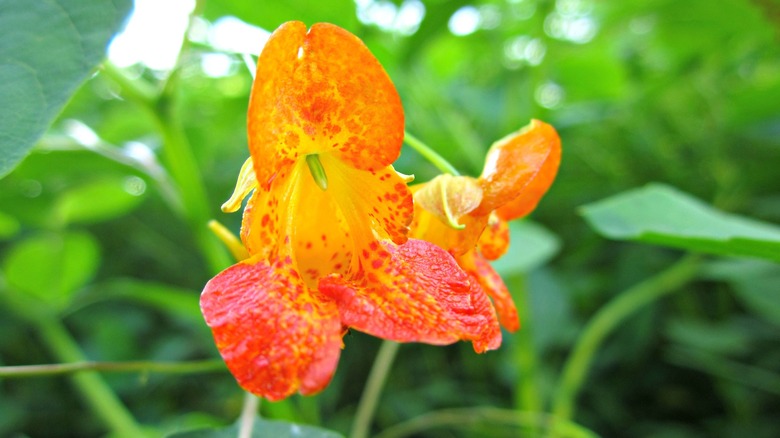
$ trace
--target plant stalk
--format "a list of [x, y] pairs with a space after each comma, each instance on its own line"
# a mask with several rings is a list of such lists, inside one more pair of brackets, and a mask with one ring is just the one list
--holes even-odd
[[368, 379], [363, 391], [352, 427], [350, 435], [351, 438], [367, 438], [370, 434], [370, 428], [375, 414], [379, 399], [394, 359], [401, 344], [391, 341], [384, 340], [382, 343], [371, 370], [369, 374]]
[[[122, 437], [134, 438], [147, 436], [142, 428], [112, 390], [101, 378], [97, 372], [91, 371], [85, 371], [71, 376], [72, 382], [85, 401], [110, 429], [115, 436]], [[83, 362], [87, 360], [76, 342], [60, 321], [49, 319], [40, 319], [36, 321], [38, 330], [43, 340], [57, 359], [63, 362]]]
[[414, 149], [441, 171], [443, 173], [457, 176], [459, 173], [456, 168], [435, 151], [405, 130], [404, 135], [404, 142]]
[[598, 311], [586, 326], [563, 368], [562, 376], [553, 400], [552, 412], [557, 421], [570, 422], [573, 418], [576, 399], [580, 391], [598, 349], [609, 334], [627, 317], [641, 308], [677, 290], [694, 278], [699, 268], [699, 256], [688, 255], [658, 274], [626, 290], [618, 295]]

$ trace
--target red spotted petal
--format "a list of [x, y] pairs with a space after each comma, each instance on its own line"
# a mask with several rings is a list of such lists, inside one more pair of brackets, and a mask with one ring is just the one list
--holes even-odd
[[403, 342], [422, 342], [439, 345], [449, 344], [459, 340], [471, 340], [477, 352], [494, 349], [500, 345], [501, 335], [495, 313], [486, 295], [458, 266], [449, 254], [429, 242], [411, 239], [405, 245], [381, 245], [378, 241], [365, 250], [363, 261], [364, 274], [357, 278], [348, 278], [338, 275], [331, 275], [320, 280], [319, 290], [336, 301], [344, 324], [356, 329], [381, 338]]
[[472, 214], [485, 215], [497, 208], [500, 217], [506, 220], [518, 218], [531, 212], [552, 183], [557, 172], [561, 156], [560, 138], [553, 127], [537, 120], [532, 120], [531, 124], [517, 132], [508, 136], [494, 144], [489, 150], [483, 172], [480, 179], [483, 189], [483, 201]]
[[331, 153], [354, 168], [368, 170], [378, 170], [391, 164], [399, 155], [403, 137], [404, 117], [400, 99], [388, 75], [360, 39], [339, 27], [329, 24], [315, 24], [308, 31], [302, 22], [288, 22], [279, 27], [271, 36], [260, 55], [248, 113], [248, 131], [250, 151], [253, 158], [259, 184], [263, 187], [269, 186], [278, 170], [307, 154]]
[[458, 263], [470, 277], [476, 280], [493, 301], [501, 325], [511, 332], [515, 331], [520, 328], [520, 323], [518, 313], [512, 297], [503, 281], [499, 275], [492, 267], [485, 258], [475, 251], [472, 251], [458, 258]]
[[508, 222], [500, 218], [493, 212], [489, 218], [488, 224], [478, 241], [478, 248], [480, 253], [488, 260], [496, 260], [507, 252], [509, 245], [510, 234]]
[[244, 389], [270, 400], [280, 400], [298, 391], [307, 395], [322, 390], [329, 382], [335, 370], [341, 350], [341, 324], [335, 303], [308, 289], [291, 266], [290, 261], [270, 264], [255, 257], [226, 269], [207, 283], [200, 299], [201, 309], [207, 323], [211, 328], [219, 351], [233, 375]]

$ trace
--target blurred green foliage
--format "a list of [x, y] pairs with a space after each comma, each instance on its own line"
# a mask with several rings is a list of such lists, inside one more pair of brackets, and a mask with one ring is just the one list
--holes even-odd
[[[258, 1], [208, 0], [194, 14], [212, 22], [228, 14], [271, 31], [284, 20], [331, 21], [359, 35], [387, 69], [403, 98], [408, 129], [468, 175], [479, 173], [488, 145], [536, 117], [555, 125], [563, 139], [564, 157], [556, 182], [530, 221], [513, 224], [511, 252], [497, 264], [521, 309], [523, 329], [506, 337], [500, 350], [477, 357], [466, 343], [447, 347], [403, 345], [380, 401], [374, 433], [441, 408], [486, 407], [540, 413], [552, 411], [563, 367], [589, 321], [624, 291], [667, 269], [687, 250], [716, 252], [699, 259], [696, 272], [663, 300], [651, 302], [620, 322], [596, 352], [575, 405], [573, 420], [603, 436], [693, 437], [728, 436], [773, 437], [780, 426], [780, 271], [776, 225], [780, 221], [780, 4], [774, 0], [638, 0], [618, 2], [587, 0]], [[227, 76], [206, 76], [201, 61], [215, 50], [206, 41], [187, 43], [172, 74], [135, 66], [125, 73], [127, 81], [142, 81], [160, 96], [152, 108], [112, 73], [101, 70], [82, 84], [27, 158], [0, 182], [0, 366], [63, 362], [46, 335], [49, 322], [61, 323], [87, 359], [103, 361], [182, 361], [218, 357], [197, 305], [198, 293], [224, 257], [204, 222], [212, 216], [237, 231], [241, 217], [219, 212], [247, 155], [244, 117], [252, 78], [236, 53]], [[151, 435], [232, 424], [240, 413], [244, 396], [226, 371], [204, 374], [102, 374], [103, 381]], [[63, 376], [0, 380], [0, 436], [102, 437], [107, 425]], [[262, 404], [262, 416], [348, 432], [379, 341], [354, 331], [345, 338], [346, 349], [332, 384], [319, 396]], [[23, 141], [6, 143], [7, 133], [37, 122], [19, 138], [36, 137], [94, 65], [95, 59], [67, 79], [45, 65], [37, 72], [42, 81], [65, 82], [49, 105], [23, 99], [26, 80], [0, 81], [2, 161], [26, 151]], [[457, 426], [440, 425], [414, 436], [534, 436], [539, 427], [477, 418]], [[424, 181], [436, 175], [436, 169], [406, 147], [395, 167]], [[0, 38], [0, 48], [26, 49], [39, 61], [74, 61], [72, 52], [51, 53], [18, 39]], [[455, 13], [478, 17], [472, 33], [455, 36], [449, 26]], [[747, 235], [753, 244], [728, 240], [748, 222], [773, 231]], [[400, 25], [403, 8], [425, 8], [422, 22], [409, 28]], [[2, 12], [0, 20], [17, 30], [34, 25]], [[75, 125], [94, 131], [95, 143], [73, 135]], [[0, 79], [19, 72], [0, 58]], [[31, 28], [45, 40], [57, 38], [55, 30]], [[84, 7], [101, 2], [71, 0], [59, 3]], [[116, 17], [89, 19], [106, 29]], [[379, 9], [397, 20], [380, 21]], [[15, 2], [0, 0], [1, 10]]]

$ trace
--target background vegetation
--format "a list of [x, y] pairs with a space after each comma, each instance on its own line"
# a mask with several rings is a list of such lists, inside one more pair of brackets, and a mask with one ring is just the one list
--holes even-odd
[[[198, 4], [193, 15], [200, 28], [228, 14], [270, 31], [286, 20], [331, 21], [359, 35], [385, 66], [403, 98], [409, 131], [438, 151], [464, 173], [477, 174], [489, 144], [537, 117], [556, 126], [563, 140], [564, 155], [558, 179], [531, 219], [514, 225], [511, 253], [497, 264], [521, 308], [523, 330], [506, 338], [500, 351], [477, 356], [467, 344], [440, 347], [403, 345], [389, 374], [372, 430], [385, 436], [532, 436], [551, 431], [557, 417], [583, 426], [557, 429], [567, 435], [682, 437], [771, 437], [780, 427], [780, 230], [780, 176], [780, 3], [773, 0], [639, 0], [616, 2], [579, 0], [267, 1], [209, 0]], [[16, 437], [82, 437], [139, 433], [136, 421], [152, 436], [201, 427], [230, 425], [239, 415], [245, 397], [221, 363], [196, 304], [201, 287], [231, 260], [204, 224], [214, 217], [236, 231], [241, 217], [219, 212], [247, 155], [244, 117], [252, 78], [240, 55], [229, 53], [232, 64], [223, 76], [205, 75], [202, 60], [218, 50], [192, 31], [172, 72], [137, 65], [123, 70], [102, 61], [105, 45], [131, 6], [125, 1], [0, 2], [0, 148], [0, 273], [0, 366], [0, 435]], [[261, 404], [261, 415], [348, 433], [380, 341], [353, 331], [349, 336], [334, 382], [319, 396]], [[140, 362], [136, 371], [18, 377], [10, 372], [17, 365], [87, 361]], [[425, 181], [437, 170], [406, 147], [395, 168]], [[419, 24], [402, 19], [415, 10], [425, 12]], [[176, 363], [159, 371], [154, 363]]]

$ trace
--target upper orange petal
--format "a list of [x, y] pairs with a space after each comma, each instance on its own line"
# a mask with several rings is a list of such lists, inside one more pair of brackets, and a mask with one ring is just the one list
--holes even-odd
[[501, 335], [495, 313], [486, 295], [458, 266], [449, 254], [429, 242], [412, 239], [403, 245], [381, 244], [375, 241], [367, 248], [363, 260], [363, 275], [355, 278], [333, 275], [320, 279], [319, 290], [336, 301], [344, 324], [377, 337], [402, 342], [422, 342], [439, 345], [449, 344], [459, 340], [472, 340], [478, 353], [500, 346]]
[[488, 152], [484, 169], [480, 179], [484, 194], [482, 204], [471, 214], [484, 215], [499, 208], [499, 216], [507, 221], [530, 213], [550, 186], [556, 175], [561, 156], [560, 138], [552, 126], [534, 119], [529, 125], [495, 143]]
[[399, 96], [388, 75], [360, 39], [345, 30], [330, 24], [315, 24], [308, 31], [302, 22], [288, 22], [279, 27], [268, 40], [259, 58], [248, 113], [248, 131], [250, 152], [255, 162], [255, 169], [260, 185], [267, 188], [278, 170], [301, 156], [314, 153], [332, 153], [355, 168], [369, 170], [377, 170], [391, 164], [399, 155], [403, 137], [403, 110]]
[[207, 324], [211, 327], [218, 349], [229, 369], [242, 387], [248, 391], [271, 400], [280, 400], [298, 391], [304, 394], [316, 393], [327, 386], [335, 370], [341, 350], [341, 324], [336, 304], [316, 292], [309, 290], [293, 269], [290, 259], [270, 263], [255, 257], [226, 269], [206, 284], [200, 299], [200, 305]]

